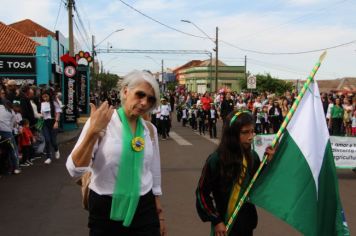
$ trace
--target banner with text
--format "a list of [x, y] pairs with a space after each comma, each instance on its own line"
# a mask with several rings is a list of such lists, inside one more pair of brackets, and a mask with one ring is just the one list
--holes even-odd
[[87, 108], [88, 102], [87, 92], [88, 90], [87, 86], [88, 82], [87, 72], [88, 68], [87, 66], [83, 67], [84, 66], [78, 66], [77, 69], [77, 80], [76, 78], [77, 84], [77, 92], [78, 102], [78, 106], [80, 109], [80, 113], [87, 114], [88, 112]]
[[[330, 136], [330, 140], [334, 158], [335, 162], [337, 168], [356, 168], [356, 137], [350, 137]], [[269, 135], [256, 135], [254, 142], [254, 149], [258, 154], [261, 160], [265, 150], [267, 146], [271, 144], [275, 136], [273, 133]]]

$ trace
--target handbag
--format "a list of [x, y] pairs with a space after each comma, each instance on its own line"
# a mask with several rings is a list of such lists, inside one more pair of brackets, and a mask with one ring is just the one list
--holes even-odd
[[86, 210], [88, 210], [89, 197], [89, 193], [90, 189], [89, 190], [89, 185], [91, 181], [91, 172], [89, 171], [87, 172], [85, 172], [76, 182], [77, 184], [81, 186], [82, 202], [82, 207]]
[[[86, 210], [90, 209], [89, 208], [89, 194], [90, 188], [89, 190], [89, 185], [91, 181], [91, 171], [88, 171], [84, 173], [76, 182], [80, 187], [81, 185], [82, 203], [82, 207]], [[145, 121], [147, 126], [149, 130], [151, 140], [154, 141], [154, 134], [153, 127], [151, 123], [147, 121]]]

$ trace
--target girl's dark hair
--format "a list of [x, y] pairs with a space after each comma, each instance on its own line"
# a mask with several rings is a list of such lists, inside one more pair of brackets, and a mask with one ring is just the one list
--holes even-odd
[[246, 149], [241, 145], [240, 140], [240, 132], [242, 127], [248, 125], [254, 125], [254, 119], [251, 113], [245, 112], [240, 113], [231, 125], [230, 124], [231, 119], [233, 118], [237, 111], [233, 111], [227, 116], [226, 125], [224, 126], [221, 141], [217, 149], [217, 151], [219, 158], [219, 168], [221, 179], [221, 187], [226, 190], [228, 189], [231, 184], [238, 180], [242, 170], [243, 166], [243, 156], [245, 156], [247, 161], [248, 167], [248, 171], [251, 171], [253, 164], [253, 160], [251, 150], [251, 148]]

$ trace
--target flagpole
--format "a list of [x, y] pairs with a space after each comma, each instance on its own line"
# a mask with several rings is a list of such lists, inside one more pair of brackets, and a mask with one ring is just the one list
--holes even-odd
[[[304, 84], [302, 90], [301, 90], [289, 111], [282, 124], [275, 136], [272, 142], [271, 147], [274, 148], [275, 146], [279, 141], [284, 131], [296, 110], [301, 100], [313, 79], [326, 55], [326, 51], [324, 51], [319, 58], [318, 62], [315, 65], [308, 77], [306, 82]], [[226, 225], [226, 229], [228, 234], [231, 226], [234, 221], [235, 221], [237, 214], [245, 200], [261, 171], [267, 160], [267, 155], [265, 155], [258, 169], [252, 179], [249, 185], [245, 191], [238, 204], [235, 208], [233, 212]]]

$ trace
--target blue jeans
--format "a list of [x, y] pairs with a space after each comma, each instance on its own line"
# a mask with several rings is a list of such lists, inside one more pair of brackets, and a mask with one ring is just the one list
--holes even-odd
[[12, 170], [20, 168], [19, 167], [19, 157], [17, 145], [15, 139], [15, 138], [12, 132], [0, 131], [0, 135], [2, 138], [2, 140], [6, 140], [8, 139], [10, 143], [10, 154], [9, 156], [11, 167]]
[[45, 146], [46, 157], [49, 158], [51, 158], [51, 145], [53, 149], [56, 153], [58, 151], [57, 138], [57, 129], [53, 129], [54, 121], [53, 119], [46, 119], [48, 120], [44, 120], [44, 123], [42, 131], [44, 136], [46, 145]]

